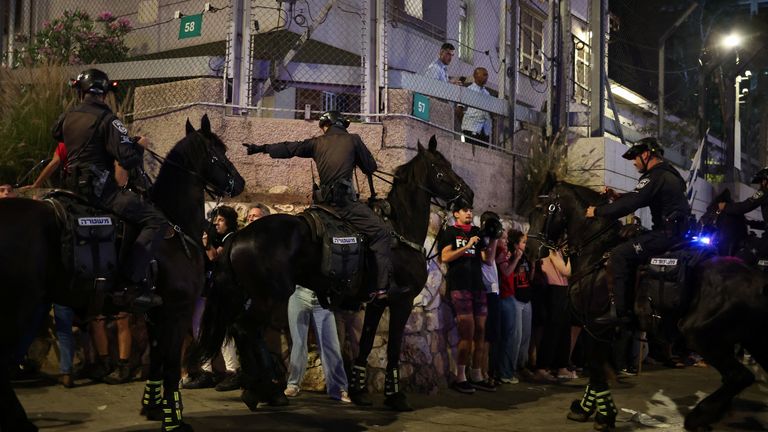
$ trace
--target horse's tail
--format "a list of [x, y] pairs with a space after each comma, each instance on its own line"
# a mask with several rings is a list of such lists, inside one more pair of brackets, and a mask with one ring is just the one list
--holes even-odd
[[190, 351], [189, 359], [191, 364], [198, 365], [215, 357], [220, 351], [224, 338], [228, 337], [229, 329], [244, 308], [245, 300], [243, 292], [237, 284], [234, 275], [234, 271], [231, 263], [230, 254], [235, 238], [225, 243], [223, 253], [218, 257], [213, 275], [213, 285], [208, 293], [205, 307], [200, 326], [200, 330], [194, 345]]

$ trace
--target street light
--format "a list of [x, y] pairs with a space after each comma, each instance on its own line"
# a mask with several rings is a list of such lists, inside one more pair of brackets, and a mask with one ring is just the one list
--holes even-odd
[[743, 39], [738, 33], [731, 33], [723, 38], [722, 43], [724, 47], [729, 48], [734, 48], [740, 46]]
[[748, 94], [748, 89], [746, 88], [742, 91], [740, 88], [741, 82], [747, 80], [752, 76], [751, 71], [747, 70], [744, 75], [740, 75], [735, 78], [735, 100], [734, 123], [734, 168], [739, 171], [741, 171], [741, 137], [740, 114], [740, 99], [742, 95]]

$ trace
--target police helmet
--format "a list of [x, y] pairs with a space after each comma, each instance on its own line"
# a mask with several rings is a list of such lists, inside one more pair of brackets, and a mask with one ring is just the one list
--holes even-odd
[[753, 177], [751, 181], [751, 183], [756, 184], [758, 184], [762, 182], [762, 180], [768, 180], [768, 167], [765, 167], [758, 171]]
[[346, 130], [351, 122], [346, 118], [338, 111], [327, 111], [320, 116], [319, 123], [319, 127], [322, 128], [328, 126], [337, 126], [342, 128]]
[[653, 155], [662, 158], [665, 152], [658, 142], [655, 137], [647, 137], [638, 141], [622, 155], [623, 158], [629, 160], [633, 160], [644, 152], [649, 151]]
[[112, 88], [112, 84], [109, 79], [106, 73], [100, 70], [94, 68], [85, 70], [79, 74], [73, 85], [79, 92], [86, 93], [91, 93], [100, 95], [105, 94]]

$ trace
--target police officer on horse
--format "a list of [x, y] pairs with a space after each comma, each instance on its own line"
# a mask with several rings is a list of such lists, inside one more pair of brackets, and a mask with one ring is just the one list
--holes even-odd
[[350, 134], [347, 130], [350, 122], [337, 111], [328, 111], [320, 116], [319, 126], [325, 134], [302, 141], [260, 145], [254, 144], [243, 144], [247, 149], [248, 154], [267, 153], [273, 158], [290, 158], [295, 157], [312, 158], [317, 166], [321, 189], [315, 195], [315, 203], [330, 205], [341, 218], [368, 237], [369, 246], [375, 257], [377, 272], [377, 284], [369, 287], [371, 299], [401, 292], [405, 287], [401, 289], [391, 283], [392, 266], [390, 244], [391, 238], [390, 229], [368, 206], [358, 201], [357, 193], [353, 187], [352, 178], [355, 167], [360, 167], [363, 173], [370, 176], [377, 170], [377, 164], [373, 156], [357, 134]]
[[[744, 201], [732, 203], [720, 202], [718, 206], [719, 211], [729, 215], [743, 215], [759, 207], [761, 210], [763, 221], [757, 223], [751, 224], [753, 228], [760, 229], [765, 229], [768, 218], [768, 166], [758, 171], [751, 180], [751, 184], [758, 184], [760, 189], [752, 196]], [[763, 241], [761, 245], [761, 249], [765, 249], [765, 242]], [[763, 235], [764, 241], [768, 236]]]
[[135, 299], [133, 305], [139, 307], [155, 306], [161, 303], [160, 297], [151, 292], [151, 283], [148, 272], [156, 245], [162, 240], [164, 232], [161, 228], [168, 225], [164, 215], [141, 196], [126, 188], [121, 188], [115, 178], [115, 162], [125, 169], [130, 170], [141, 166], [143, 162], [143, 148], [129, 135], [126, 128], [105, 102], [107, 92], [113, 87], [105, 72], [97, 69], [87, 69], [78, 75], [74, 85], [79, 95], [80, 103], [60, 116], [53, 129], [53, 138], [66, 144], [68, 156], [64, 171], [64, 183], [67, 188], [87, 198], [93, 205], [113, 211], [118, 217], [140, 227], [140, 232], [131, 249], [127, 262], [121, 266], [121, 275], [123, 279], [117, 288]]
[[614, 202], [596, 207], [592, 206], [587, 208], [586, 217], [620, 218], [627, 215], [642, 207], [650, 207], [653, 226], [650, 232], [644, 233], [617, 246], [612, 250], [608, 264], [608, 274], [612, 275], [614, 304], [606, 315], [596, 318], [594, 322], [607, 324], [627, 320], [633, 307], [632, 296], [635, 279], [633, 275], [637, 266], [644, 263], [652, 256], [664, 252], [683, 239], [686, 232], [690, 213], [690, 208], [686, 196], [686, 185], [684, 179], [674, 167], [663, 159], [663, 150], [655, 138], [647, 136], [636, 143], [621, 156], [625, 159], [631, 160], [641, 176], [634, 190], [620, 196], [616, 195]]

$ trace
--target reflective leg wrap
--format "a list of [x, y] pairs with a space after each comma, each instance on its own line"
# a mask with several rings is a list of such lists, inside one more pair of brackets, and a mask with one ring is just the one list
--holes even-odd
[[352, 391], [358, 393], [367, 391], [367, 379], [366, 366], [355, 365], [352, 369], [352, 373], [350, 385]]
[[182, 414], [183, 408], [180, 392], [177, 390], [165, 395], [162, 401], [163, 407], [163, 418], [162, 431], [165, 432], [173, 431], [182, 426], [183, 420]]
[[387, 370], [385, 378], [384, 392], [385, 396], [388, 396], [399, 392], [399, 368], [393, 368]]
[[568, 419], [580, 422], [587, 422], [596, 409], [596, 398], [597, 400], [596, 392], [591, 385], [586, 385], [582, 399], [572, 401], [569, 413], [567, 414]]
[[158, 406], [162, 403], [162, 399], [161, 392], [162, 381], [153, 381], [147, 380], [145, 386], [142, 399], [142, 407], [154, 407]]
[[612, 398], [610, 390], [605, 390], [600, 392], [595, 393], [597, 413], [595, 417], [595, 422], [594, 429], [601, 431], [607, 431], [615, 429], [615, 420], [618, 412]]

